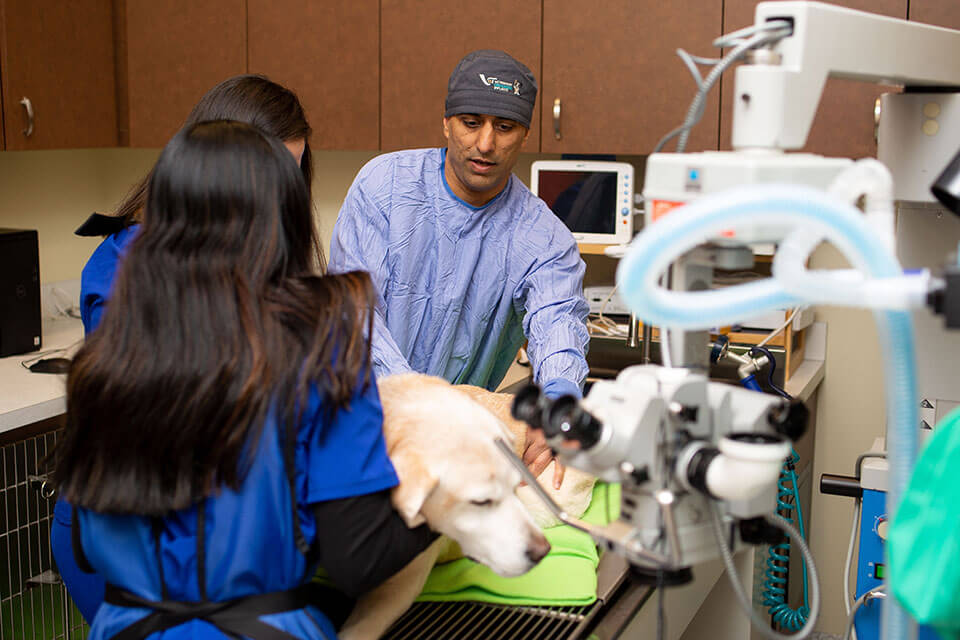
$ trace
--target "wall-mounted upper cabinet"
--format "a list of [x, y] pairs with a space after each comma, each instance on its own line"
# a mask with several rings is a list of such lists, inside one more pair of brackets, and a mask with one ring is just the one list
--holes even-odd
[[960, 30], [960, 3], [956, 0], [911, 0], [909, 4], [909, 20]]
[[[718, 0], [609, 0], [585, 4], [582, 0], [543, 0], [543, 69], [541, 86], [542, 152], [648, 154], [662, 136], [681, 123], [697, 88], [675, 50], [680, 47], [698, 55], [712, 55], [711, 42], [721, 34], [722, 2]], [[718, 96], [714, 93], [708, 97], [704, 118], [691, 134], [687, 151], [717, 149]], [[559, 100], [559, 122], [554, 121], [555, 100]]]
[[0, 0], [0, 80], [2, 84], [3, 134], [0, 138], [0, 149], [23, 150], [116, 146], [117, 142], [117, 116], [114, 77], [114, 52], [110, 0], [87, 0], [72, 2], [57, 0]]
[[373, 0], [248, 0], [248, 68], [251, 73], [261, 73], [295, 91], [303, 104], [313, 131], [310, 144], [313, 149], [351, 149], [376, 150], [379, 144], [379, 1]]
[[[448, 77], [459, 59], [472, 50], [485, 48], [505, 50], [538, 75], [540, 67], [541, 0], [490, 0], [481, 5], [463, 0], [381, 0], [381, 55], [380, 148], [385, 150], [446, 145], [441, 131]], [[539, 121], [536, 110], [524, 151], [536, 152], [540, 146]]]
[[134, 147], [162, 147], [179, 128], [193, 106], [206, 91], [224, 79], [245, 72], [247, 55], [246, 0], [218, 0], [199, 2], [188, 0], [115, 0], [117, 52], [118, 100], [121, 143]]
[[[880, 94], [900, 90], [894, 87], [834, 78], [828, 78], [804, 151], [832, 157], [876, 157], [875, 124], [875, 103]], [[836, 0], [829, 3], [855, 9], [905, 19], [907, 15], [907, 0]], [[725, 0], [724, 29], [729, 32], [753, 24], [756, 0]], [[721, 111], [721, 149], [730, 149], [732, 132], [732, 103], [735, 68], [724, 74]], [[951, 3], [955, 0], [944, 0]]]

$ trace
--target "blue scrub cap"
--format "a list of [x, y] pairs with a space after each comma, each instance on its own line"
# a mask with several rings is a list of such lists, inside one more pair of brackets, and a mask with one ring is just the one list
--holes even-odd
[[529, 129], [538, 89], [534, 75], [526, 66], [503, 51], [493, 50], [479, 50], [467, 54], [456, 66], [449, 78], [444, 117], [466, 113], [495, 116], [515, 120]]

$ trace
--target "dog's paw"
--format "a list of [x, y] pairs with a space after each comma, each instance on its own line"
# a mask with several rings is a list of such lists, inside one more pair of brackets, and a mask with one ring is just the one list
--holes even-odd
[[[580, 470], [569, 467], [565, 469], [564, 479], [559, 490], [552, 486], [555, 462], [551, 462], [538, 478], [541, 485], [559, 506], [568, 514], [577, 518], [581, 517], [590, 505], [596, 478]], [[540, 528], [545, 529], [561, 523], [531, 488], [525, 485], [517, 489], [517, 495]]]

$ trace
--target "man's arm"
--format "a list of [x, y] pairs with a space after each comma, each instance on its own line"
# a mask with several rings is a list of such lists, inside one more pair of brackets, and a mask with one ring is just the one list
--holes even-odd
[[552, 254], [539, 261], [525, 277], [518, 292], [525, 312], [523, 326], [528, 342], [527, 349], [536, 382], [542, 386], [545, 394], [553, 398], [568, 394], [582, 396], [582, 385], [588, 373], [588, 366], [585, 357], [589, 339], [586, 323], [589, 307], [582, 293], [582, 284], [585, 267], [572, 236], [556, 238], [548, 245], [552, 250]]
[[387, 328], [384, 291], [389, 281], [387, 254], [388, 221], [377, 206], [366, 197], [361, 186], [355, 180], [345, 199], [334, 227], [328, 268], [331, 273], [341, 273], [357, 270], [367, 271], [371, 274], [376, 294], [373, 335], [370, 343], [375, 373], [379, 376], [408, 372], [412, 369]]
[[[533, 369], [535, 382], [542, 386], [544, 394], [552, 398], [568, 395], [582, 396], [582, 385], [589, 371], [585, 356], [589, 338], [585, 322], [590, 309], [582, 293], [582, 283], [585, 267], [572, 236], [568, 233], [545, 244], [551, 253], [539, 261], [524, 278], [517, 292], [518, 302], [522, 303], [524, 312], [523, 329], [528, 340], [527, 351]], [[534, 475], [538, 475], [547, 467], [553, 456], [542, 432], [532, 430], [528, 432], [523, 459]], [[557, 462], [553, 485], [559, 489], [563, 476], [563, 467]]]

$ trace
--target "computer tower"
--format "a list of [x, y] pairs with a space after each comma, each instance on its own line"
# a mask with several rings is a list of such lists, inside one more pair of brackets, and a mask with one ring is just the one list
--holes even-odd
[[0, 228], [0, 357], [38, 350], [41, 346], [41, 315], [38, 239], [38, 231]]

